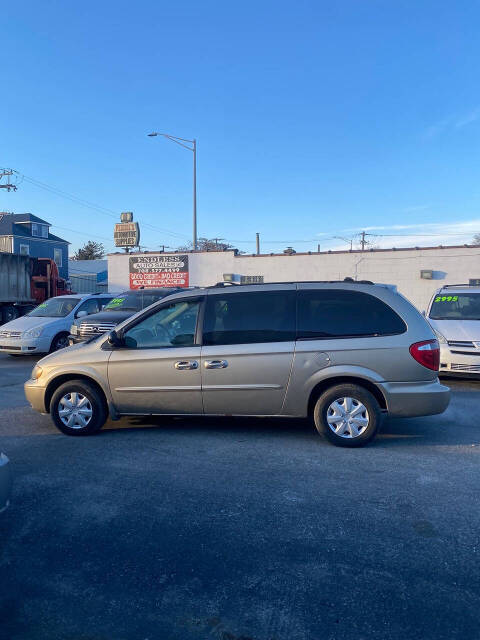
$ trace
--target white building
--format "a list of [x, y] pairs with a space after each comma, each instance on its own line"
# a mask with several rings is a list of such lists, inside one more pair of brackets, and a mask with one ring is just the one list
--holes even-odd
[[393, 284], [421, 310], [425, 308], [433, 292], [445, 284], [469, 283], [470, 279], [480, 279], [480, 246], [465, 245], [438, 247], [357, 251], [336, 251], [315, 253], [236, 255], [234, 251], [177, 253], [168, 254], [152, 252], [130, 254], [116, 253], [108, 255], [108, 279], [109, 291], [115, 292], [140, 286], [155, 286], [160, 276], [163, 283], [177, 283], [181, 286], [207, 286], [223, 280], [224, 273], [232, 273], [247, 276], [261, 276], [265, 282], [308, 280], [342, 280], [346, 277]]

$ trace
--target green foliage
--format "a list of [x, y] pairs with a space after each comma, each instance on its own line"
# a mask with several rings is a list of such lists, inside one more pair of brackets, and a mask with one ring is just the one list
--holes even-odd
[[105, 256], [105, 250], [103, 245], [104, 244], [92, 241], [88, 241], [83, 247], [79, 248], [77, 252], [74, 255], [72, 259], [77, 260], [91, 260], [100, 259]]

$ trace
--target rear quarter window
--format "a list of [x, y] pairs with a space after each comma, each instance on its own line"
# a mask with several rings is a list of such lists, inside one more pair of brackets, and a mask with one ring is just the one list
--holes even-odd
[[222, 345], [293, 341], [295, 337], [295, 291], [291, 290], [284, 291], [266, 291], [212, 295], [207, 296], [203, 335], [204, 345]]
[[391, 335], [404, 333], [407, 328], [405, 323], [399, 315], [388, 305], [381, 300], [367, 293], [357, 291], [324, 289], [322, 290], [302, 290], [298, 292], [298, 330], [297, 335], [298, 339], [362, 337]]

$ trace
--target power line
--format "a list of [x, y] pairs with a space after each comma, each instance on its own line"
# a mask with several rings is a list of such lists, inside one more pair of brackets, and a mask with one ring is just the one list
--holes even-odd
[[[15, 174], [33, 185], [43, 189], [58, 196], [64, 197], [74, 203], [98, 212], [113, 218], [118, 219], [119, 213], [113, 210], [94, 203], [76, 196], [53, 186], [21, 173], [16, 170], [13, 170]], [[167, 234], [180, 239], [187, 239], [190, 237], [184, 234], [157, 227], [148, 223], [142, 223], [142, 226], [161, 234]]]
[[111, 243], [112, 242], [112, 238], [107, 238], [105, 237], [92, 234], [89, 232], [85, 232], [76, 230], [69, 228], [59, 226], [55, 224], [54, 223], [51, 227], [62, 230], [62, 231], [66, 231], [77, 234], [86, 236], [86, 237], [98, 239], [106, 241]]
[[[448, 233], [450, 232], [431, 234], [416, 233], [410, 234], [388, 234], [366, 233], [364, 234], [375, 237], [453, 237], [463, 237], [471, 235], [473, 232], [466, 231], [462, 233]], [[308, 243], [312, 242], [316, 243], [320, 240], [323, 242], [330, 240], [338, 239], [338, 236], [319, 236], [308, 239], [294, 239], [276, 240], [262, 239], [262, 243], [277, 244], [291, 244]], [[248, 240], [244, 239], [237, 239], [227, 238], [225, 240], [231, 243], [244, 244], [242, 243], [255, 244], [255, 239]]]

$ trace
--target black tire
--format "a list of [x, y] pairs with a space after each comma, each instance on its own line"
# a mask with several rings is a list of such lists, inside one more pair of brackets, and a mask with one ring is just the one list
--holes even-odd
[[61, 349], [69, 346], [68, 337], [69, 334], [66, 331], [55, 336], [52, 341], [50, 349], [50, 353], [57, 351]]
[[[51, 417], [56, 427], [66, 435], [77, 436], [91, 435], [97, 433], [105, 423], [108, 415], [108, 412], [105, 400], [95, 386], [82, 380], [71, 380], [61, 385], [53, 394], [50, 404], [50, 411]], [[85, 426], [68, 426], [62, 419], [59, 413], [59, 406], [63, 398], [70, 396], [71, 401], [71, 394], [77, 394], [76, 398], [79, 398], [78, 394], [87, 399], [88, 404], [80, 405], [86, 408], [90, 407], [92, 411], [90, 419]]]
[[2, 322], [5, 323], [16, 319], [20, 316], [20, 312], [18, 308], [12, 305], [7, 305], [2, 308]]
[[[362, 386], [354, 384], [339, 384], [324, 391], [317, 400], [314, 409], [314, 421], [318, 432], [323, 435], [333, 444], [337, 446], [354, 448], [364, 446], [374, 438], [380, 426], [382, 416], [379, 404], [375, 397]], [[337, 424], [343, 435], [338, 435], [329, 424], [328, 417], [333, 424]], [[337, 406], [343, 413], [343, 417], [339, 410], [338, 414], [331, 406], [337, 400], [343, 400]], [[349, 407], [351, 412], [357, 410], [353, 416], [345, 410]], [[363, 424], [367, 419], [366, 427], [364, 424], [359, 425], [360, 420]], [[347, 416], [350, 417], [351, 424], [348, 421]], [[354, 400], [348, 403], [348, 399]], [[363, 412], [361, 404], [365, 410]]]

